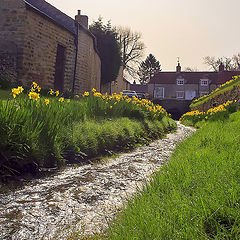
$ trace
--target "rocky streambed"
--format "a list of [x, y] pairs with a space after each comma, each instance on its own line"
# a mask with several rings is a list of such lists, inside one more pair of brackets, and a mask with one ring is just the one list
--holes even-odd
[[160, 169], [163, 164], [168, 160], [177, 144], [192, 133], [194, 129], [182, 125], [178, 123], [178, 130], [174, 133], [168, 134], [166, 138], [152, 142], [150, 145], [138, 148], [130, 153], [126, 153], [114, 158], [110, 158], [99, 163], [94, 163], [78, 167], [74, 166], [68, 167], [63, 171], [49, 177], [32, 181], [28, 183], [22, 188], [10, 193], [0, 194], [0, 239], [66, 239], [66, 236], [73, 230], [72, 226], [75, 226], [75, 230], [79, 230], [87, 234], [97, 233], [108, 227], [108, 223], [127, 200], [148, 180], [150, 175]]

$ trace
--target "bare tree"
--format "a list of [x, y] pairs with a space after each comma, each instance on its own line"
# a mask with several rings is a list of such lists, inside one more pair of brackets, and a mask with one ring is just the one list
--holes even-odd
[[118, 27], [116, 31], [117, 31], [118, 35], [118, 39], [120, 46], [122, 54], [122, 62], [125, 75], [128, 74], [133, 77], [137, 75], [138, 67], [141, 61], [145, 47], [144, 43], [141, 40], [141, 33], [137, 32], [132, 32], [130, 28], [120, 27]]
[[199, 69], [195, 67], [186, 67], [185, 70], [185, 72], [199, 72]]
[[236, 55], [231, 58], [226, 57], [218, 58], [208, 56], [204, 57], [204, 64], [208, 65], [210, 69], [211, 70], [215, 71], [219, 71], [219, 67], [221, 63], [224, 65], [224, 69], [230, 71], [234, 71], [239, 70], [240, 60], [240, 54]]
[[234, 66], [236, 70], [240, 70], [240, 53], [238, 53], [238, 54], [233, 56], [232, 59]]

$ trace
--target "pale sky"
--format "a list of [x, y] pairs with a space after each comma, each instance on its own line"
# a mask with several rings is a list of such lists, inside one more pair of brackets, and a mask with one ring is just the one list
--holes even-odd
[[145, 57], [151, 52], [160, 62], [164, 71], [175, 71], [176, 63], [179, 56], [183, 71], [185, 67], [193, 67], [202, 70], [209, 70], [203, 63], [203, 56], [232, 57], [232, 55], [240, 52], [240, 22], [239, 20], [240, 0], [83, 0], [46, 0], [51, 4], [58, 8], [68, 15], [74, 18], [79, 8], [84, 15], [88, 15], [90, 24], [101, 15], [105, 23], [110, 19], [113, 26], [125, 26], [130, 27], [133, 31], [142, 32], [142, 40], [146, 46]]

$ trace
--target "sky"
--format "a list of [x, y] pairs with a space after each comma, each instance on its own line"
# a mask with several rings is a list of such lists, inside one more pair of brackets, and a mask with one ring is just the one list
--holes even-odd
[[197, 68], [199, 70], [209, 70], [207, 66], [203, 64], [203, 57], [208, 56], [223, 57], [231, 57], [235, 54], [240, 53], [240, 42], [239, 19], [240, 0], [84, 0], [48, 0], [46, 1], [58, 8], [69, 16], [74, 17], [79, 9], [83, 15], [88, 15], [90, 24], [100, 16], [103, 17], [104, 22], [111, 20], [113, 26], [119, 26], [130, 27], [132, 31], [141, 32], [142, 36], [142, 40], [146, 46], [144, 60], [150, 52], [160, 61], [163, 71], [175, 71], [177, 63], [178, 56], [183, 70], [187, 67]]

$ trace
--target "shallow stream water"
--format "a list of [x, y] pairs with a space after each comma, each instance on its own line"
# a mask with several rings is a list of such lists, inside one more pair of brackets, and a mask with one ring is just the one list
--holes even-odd
[[150, 145], [137, 148], [134, 152], [121, 154], [117, 157], [108, 159], [100, 162], [77, 167], [70, 166], [54, 175], [41, 179], [34, 180], [29, 182], [22, 188], [9, 193], [0, 194], [0, 239], [66, 239], [66, 237], [72, 230], [77, 230], [86, 234], [91, 234], [98, 233], [105, 229], [118, 211], [123, 205], [149, 178], [151, 174], [160, 169], [163, 164], [166, 163], [177, 144], [192, 133], [194, 129], [182, 125], [178, 123], [178, 130], [174, 133], [168, 134], [166, 138], [152, 142]]

